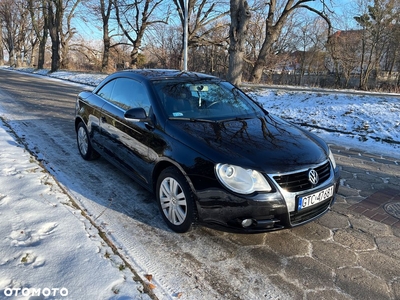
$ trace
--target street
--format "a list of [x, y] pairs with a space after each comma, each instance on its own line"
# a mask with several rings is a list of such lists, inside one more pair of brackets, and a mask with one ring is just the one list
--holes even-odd
[[102, 229], [121, 255], [139, 275], [151, 274], [157, 286], [155, 293], [159, 298], [200, 299], [400, 299], [400, 220], [383, 209], [384, 205], [400, 203], [400, 165], [396, 159], [378, 156], [333, 145], [332, 150], [342, 171], [342, 184], [333, 210], [317, 221], [295, 229], [264, 234], [244, 235], [226, 233], [200, 227], [190, 233], [179, 235], [168, 230], [161, 217], [153, 196], [103, 159], [89, 162], [82, 159], [77, 148], [73, 122], [75, 98], [83, 86], [8, 71], [0, 70], [0, 106], [5, 113], [5, 122], [18, 133], [21, 140], [98, 227]]

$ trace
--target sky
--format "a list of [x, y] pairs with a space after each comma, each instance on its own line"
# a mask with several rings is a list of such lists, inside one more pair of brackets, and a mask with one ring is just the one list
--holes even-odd
[[[64, 203], [69, 203], [69, 197], [75, 197], [61, 188], [54, 179], [17, 140], [11, 130], [0, 119], [0, 236], [0, 299], [36, 300], [49, 299], [63, 299], [63, 294], [68, 293], [67, 299], [150, 299], [143, 291], [142, 283], [133, 280], [131, 271], [119, 267], [124, 263], [99, 237], [98, 232], [78, 210]], [[261, 103], [271, 112], [296, 123], [303, 122], [311, 125], [308, 129], [320, 136], [330, 143], [377, 154], [396, 158], [396, 163], [400, 163], [400, 95], [372, 94], [342, 94], [338, 91], [315, 90], [311, 91], [286, 91], [278, 86], [269, 88], [252, 88], [250, 95]], [[61, 80], [78, 82], [91, 86], [96, 85], [105, 75], [81, 74], [66, 72], [56, 72], [50, 75]], [[147, 285], [154, 287], [155, 293], [163, 288], [141, 273], [141, 280]], [[0, 107], [0, 117], [7, 119], [7, 112]], [[35, 75], [45, 78], [47, 71], [42, 70]], [[393, 141], [393, 143], [379, 141], [375, 139]], [[31, 297], [39, 292], [42, 297]], [[50, 293], [55, 296], [43, 297]], [[24, 72], [34, 72], [30, 68]], [[164, 282], [168, 282], [166, 274]], [[174, 295], [174, 300], [180, 295]]]

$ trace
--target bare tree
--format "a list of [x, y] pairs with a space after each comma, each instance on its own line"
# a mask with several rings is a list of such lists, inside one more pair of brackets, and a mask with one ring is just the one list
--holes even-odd
[[[0, 31], [0, 65], [4, 65], [4, 52], [3, 43], [2, 34]], [[1, 21], [0, 19], [0, 23], [1, 25]]]
[[[89, 24], [89, 27], [94, 27], [101, 31], [102, 35], [102, 52], [101, 65], [100, 67], [101, 71], [106, 73], [114, 70], [114, 66], [112, 66], [111, 52], [111, 48], [118, 45], [118, 40], [120, 40], [123, 35], [117, 32], [118, 25], [114, 23], [115, 19], [114, 12], [115, 14], [114, 4], [114, 0], [87, 0], [82, 2], [83, 6], [88, 8], [88, 10], [84, 12], [81, 18], [85, 23]], [[81, 47], [86, 48], [82, 45]]]
[[182, 44], [182, 34], [181, 27], [178, 25], [174, 26], [160, 23], [155, 25], [149, 33], [149, 39], [155, 42], [149, 43], [144, 47], [143, 53], [147, 56], [147, 61], [145, 65], [148, 68], [160, 68], [177, 69], [181, 68], [182, 58], [181, 54]]
[[361, 30], [347, 30], [343, 31], [339, 31], [333, 34], [329, 39], [326, 47], [332, 61], [332, 69], [335, 75], [335, 86], [340, 87], [341, 85], [342, 77], [344, 77], [344, 86], [348, 88], [351, 75], [359, 70], [361, 53], [360, 49], [362, 49], [361, 45], [362, 35], [363, 34]]
[[[68, 52], [69, 50], [69, 42], [77, 31], [71, 25], [71, 21], [74, 15], [75, 10], [80, 2], [80, 0], [45, 0], [48, 19], [47, 25], [52, 44], [51, 49], [52, 54], [51, 61], [51, 72], [56, 72], [62, 65], [64, 68], [68, 68], [69, 58]], [[65, 30], [63, 27], [63, 23], [65, 20]], [[62, 57], [63, 61], [60, 61]], [[62, 53], [62, 56], [59, 54]]]
[[[329, 36], [331, 31], [331, 23], [324, 9], [320, 11], [306, 4], [309, 2], [313, 2], [313, 0], [300, 0], [296, 1], [292, 0], [282, 0], [282, 3], [277, 0], [271, 0], [265, 4], [268, 6], [267, 16], [265, 20], [265, 38], [251, 73], [250, 80], [252, 82], [260, 82], [266, 60], [273, 54], [273, 45], [277, 40], [281, 33], [282, 29], [292, 14], [298, 9], [304, 9], [312, 12], [323, 18], [328, 23], [328, 29], [327, 36]], [[324, 0], [321, 0], [324, 7], [325, 8]]]
[[111, 14], [113, 4], [113, 0], [100, 0], [100, 11], [102, 19], [103, 44], [103, 52], [101, 70], [103, 72], [109, 71], [110, 69], [109, 63], [109, 59], [111, 43], [111, 39], [109, 27], [109, 22]]
[[36, 36], [39, 42], [39, 47], [37, 65], [38, 69], [43, 69], [45, 61], [46, 46], [48, 35], [48, 13], [46, 7], [46, 0], [36, 1], [32, 0], [28, 0], [28, 9], [30, 13], [32, 26]]
[[151, 26], [158, 23], [167, 23], [169, 15], [168, 11], [164, 16], [157, 18], [156, 11], [164, 0], [136, 0], [132, 1], [120, 0], [114, 0], [114, 5], [118, 24], [120, 28], [132, 47], [130, 59], [130, 67], [135, 68], [137, 67], [139, 52], [141, 48], [145, 32]]
[[[227, 22], [222, 21], [223, 18], [228, 15], [229, 11], [222, 5], [218, 2], [207, 0], [188, 0], [188, 47], [193, 48], [203, 46], [212, 46], [225, 47], [227, 38], [222, 36], [213, 34], [227, 27]], [[184, 27], [184, 0], [173, 0], [177, 8], [182, 27]], [[183, 44], [184, 36], [182, 33], [181, 61], [183, 62]]]
[[51, 40], [51, 54], [52, 52], [51, 61], [51, 72], [57, 71], [60, 67], [60, 46], [61, 42], [60, 39], [60, 34], [62, 26], [62, 22], [63, 10], [64, 9], [62, 0], [46, 0], [46, 5], [48, 17], [48, 23], [47, 27], [48, 27]]
[[308, 15], [304, 16], [298, 16], [299, 23], [295, 26], [294, 35], [298, 37], [297, 39], [293, 39], [294, 46], [300, 51], [295, 51], [299, 54], [298, 59], [298, 64], [295, 69], [295, 74], [300, 76], [298, 84], [302, 85], [306, 73], [310, 79], [311, 74], [315, 81], [308, 81], [309, 84], [317, 84], [319, 75], [325, 70], [325, 65], [324, 61], [325, 57], [324, 53], [326, 44], [325, 35], [326, 37], [326, 23], [318, 17], [312, 18]]
[[398, 14], [396, 2], [392, 0], [381, 1], [375, 0], [373, 6], [368, 5], [366, 13], [355, 17], [355, 19], [361, 27], [363, 34], [361, 42], [362, 42], [362, 49], [360, 65], [360, 82], [359, 89], [368, 89], [368, 84], [372, 74], [376, 78], [379, 72], [380, 63], [384, 52], [385, 46], [390, 39], [393, 22], [397, 17]]
[[4, 0], [0, 2], [0, 19], [2, 23], [2, 32], [3, 36], [2, 38], [4, 45], [8, 52], [9, 56], [9, 61], [10, 65], [18, 67], [22, 65], [22, 59], [25, 42], [26, 41], [25, 36], [27, 28], [26, 12], [23, 9], [23, 3], [20, 1], [8, 0]]
[[70, 47], [70, 43], [77, 31], [72, 25], [72, 20], [75, 15], [76, 10], [81, 0], [64, 0], [64, 7], [62, 11], [63, 13], [61, 17], [63, 18], [62, 23], [63, 21], [63, 26], [61, 26], [60, 36], [61, 48], [61, 58], [60, 67], [64, 69], [69, 69], [70, 57], [69, 53]]
[[244, 48], [247, 35], [247, 31], [249, 22], [251, 15], [248, 5], [247, 1], [243, 0], [230, 0], [230, 10], [231, 22], [229, 34], [229, 65], [228, 78], [233, 84], [238, 85], [241, 83], [242, 79], [243, 65], [243, 61], [245, 50]]

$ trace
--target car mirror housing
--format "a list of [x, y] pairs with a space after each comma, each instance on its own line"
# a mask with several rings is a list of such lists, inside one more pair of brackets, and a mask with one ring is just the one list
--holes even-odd
[[126, 111], [124, 115], [125, 119], [136, 122], [149, 122], [150, 120], [150, 118], [148, 118], [144, 109], [140, 107], [136, 108], [133, 108]]

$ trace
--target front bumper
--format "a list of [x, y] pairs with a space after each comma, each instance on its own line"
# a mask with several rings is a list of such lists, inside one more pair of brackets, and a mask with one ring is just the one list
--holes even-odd
[[[320, 217], [330, 210], [335, 201], [335, 196], [339, 187], [339, 172], [337, 168], [331, 172], [331, 176], [319, 186], [311, 189], [295, 192], [289, 192], [276, 185], [276, 190], [271, 193], [258, 193], [253, 195], [247, 196], [232, 193], [222, 188], [214, 188], [196, 192], [197, 201], [198, 221], [201, 225], [223, 231], [239, 233], [259, 233], [284, 229], [299, 226], [312, 221]], [[297, 203], [299, 196], [320, 191], [332, 185], [334, 186], [334, 191], [333, 196], [319, 203], [306, 208], [299, 210]]]

